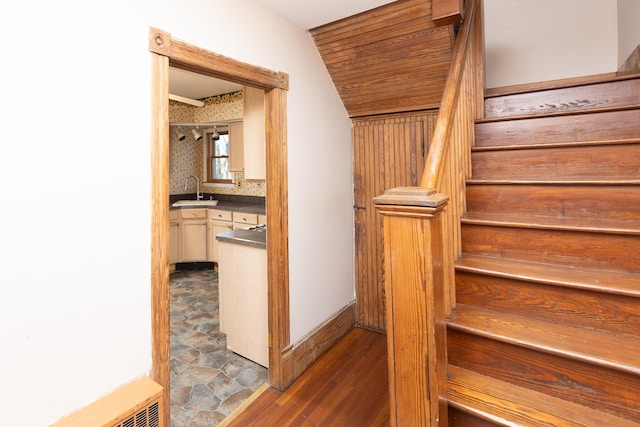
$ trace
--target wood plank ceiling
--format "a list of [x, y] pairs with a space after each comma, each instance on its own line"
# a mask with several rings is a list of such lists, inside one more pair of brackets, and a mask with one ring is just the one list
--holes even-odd
[[350, 117], [359, 117], [439, 108], [441, 98], [451, 58], [454, 37], [452, 25], [436, 27], [432, 19], [431, 0], [401, 0], [390, 4], [310, 30], [311, 34], [347, 110]]

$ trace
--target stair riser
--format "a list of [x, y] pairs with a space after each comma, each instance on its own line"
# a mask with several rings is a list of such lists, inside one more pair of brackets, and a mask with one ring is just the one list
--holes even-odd
[[574, 116], [547, 117], [484, 123], [476, 124], [476, 130], [475, 143], [476, 147], [487, 147], [537, 145], [598, 141], [638, 139], [640, 135], [640, 110], [583, 114]]
[[550, 322], [563, 325], [610, 332], [619, 335], [640, 335], [640, 305], [636, 298], [543, 284], [534, 282], [493, 276], [469, 272], [457, 271], [456, 276], [456, 302]]
[[448, 343], [448, 362], [454, 365], [567, 400], [640, 422], [640, 409], [637, 404], [637, 397], [640, 393], [640, 381], [632, 375], [548, 354], [449, 329], [447, 337]]
[[572, 231], [537, 229], [462, 224], [462, 251], [466, 253], [496, 257], [502, 257], [526, 261], [568, 265], [576, 267], [596, 268], [608, 270], [640, 273], [640, 266], [637, 260], [637, 255], [640, 251], [640, 239], [634, 236]]
[[606, 220], [640, 220], [640, 187], [631, 185], [591, 186], [547, 185], [511, 185], [489, 184], [467, 184], [467, 208], [469, 212], [485, 213], [546, 216], [562, 218], [587, 219], [597, 219], [602, 220], [602, 212], [607, 212]]
[[640, 79], [617, 82], [610, 82], [569, 88], [553, 89], [535, 92], [492, 97], [485, 100], [485, 117], [489, 118], [508, 117], [532, 114], [551, 114], [555, 113], [587, 111], [600, 108], [622, 107], [640, 104]]
[[448, 427], [498, 427], [504, 424], [496, 424], [489, 421], [475, 416], [453, 407], [449, 407], [448, 416]]
[[556, 148], [486, 151], [473, 152], [472, 157], [473, 179], [511, 180], [528, 179], [575, 179], [597, 176], [599, 180], [616, 179], [640, 179], [640, 144], [622, 144], [624, 145], [575, 146]]

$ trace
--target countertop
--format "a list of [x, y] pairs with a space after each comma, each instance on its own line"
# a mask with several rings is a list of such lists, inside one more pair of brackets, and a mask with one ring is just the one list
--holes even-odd
[[263, 249], [266, 249], [266, 232], [248, 230], [244, 229], [237, 229], [231, 231], [220, 233], [215, 236], [218, 241], [232, 243], [247, 246]]
[[186, 194], [184, 195], [170, 195], [170, 209], [199, 208], [214, 209], [240, 212], [254, 214], [265, 215], [266, 213], [265, 199], [262, 197], [240, 196], [218, 195], [205, 194], [203, 198], [205, 200], [209, 200], [211, 196], [214, 200], [218, 200], [218, 204], [215, 206], [200, 207], [186, 206], [181, 206], [175, 207], [171, 204], [179, 200], [196, 200], [195, 194]]

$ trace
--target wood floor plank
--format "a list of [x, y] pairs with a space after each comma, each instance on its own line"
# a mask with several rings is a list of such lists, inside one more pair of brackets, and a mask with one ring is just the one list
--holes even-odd
[[361, 328], [354, 328], [332, 348], [324, 354], [299, 378], [284, 393], [270, 388], [259, 396], [229, 423], [228, 427], [273, 426], [367, 426], [388, 426], [390, 422], [389, 417], [389, 405], [386, 336], [381, 333]]

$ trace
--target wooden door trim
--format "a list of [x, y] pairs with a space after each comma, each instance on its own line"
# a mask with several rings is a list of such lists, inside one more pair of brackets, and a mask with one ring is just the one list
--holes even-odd
[[267, 172], [266, 189], [267, 229], [269, 332], [269, 384], [276, 388], [283, 389], [293, 380], [293, 361], [287, 350], [290, 344], [288, 229], [288, 208], [286, 92], [288, 88], [288, 75], [248, 64], [172, 39], [170, 33], [151, 27], [149, 35], [149, 47], [152, 57], [152, 83], [151, 106], [152, 110], [151, 155], [151, 199], [152, 205], [151, 232], [152, 378], [164, 388], [164, 413], [165, 425], [169, 425], [170, 392], [169, 271], [169, 114], [168, 110], [169, 72], [170, 66], [259, 88], [265, 90], [266, 140], [266, 156]]

